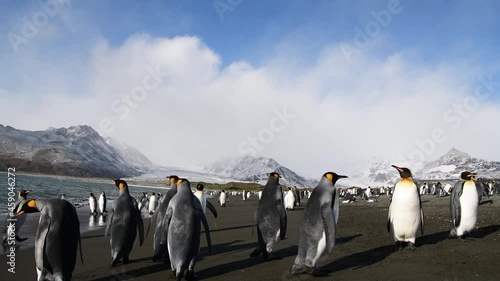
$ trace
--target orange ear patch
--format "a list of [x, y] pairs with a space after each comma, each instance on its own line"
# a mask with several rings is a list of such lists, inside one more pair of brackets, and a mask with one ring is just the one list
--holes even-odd
[[325, 175], [329, 180], [333, 182], [333, 175], [329, 173]]
[[178, 185], [184, 180], [180, 179], [178, 180], [177, 180], [176, 184]]
[[172, 177], [170, 178], [169, 179], [170, 184], [172, 184], [175, 180], [176, 179]]
[[28, 206], [32, 208], [37, 208], [35, 200], [31, 200], [28, 202]]
[[279, 174], [275, 173], [273, 174], [276, 179], [279, 179], [280, 178]]
[[125, 187], [124, 183], [119, 183], [119, 188], [120, 190], [124, 188]]

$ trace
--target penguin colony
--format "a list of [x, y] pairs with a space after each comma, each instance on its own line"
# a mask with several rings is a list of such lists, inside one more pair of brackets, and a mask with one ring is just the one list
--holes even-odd
[[[478, 205], [483, 195], [488, 196], [499, 193], [496, 182], [485, 183], [476, 179], [476, 174], [467, 171], [460, 174], [460, 178], [453, 187], [449, 184], [443, 186], [439, 183], [418, 185], [409, 169], [392, 165], [400, 174], [400, 179], [393, 187], [337, 189], [335, 185], [337, 181], [348, 177], [331, 172], [324, 173], [317, 186], [311, 191], [301, 191], [294, 186], [284, 192], [279, 182], [281, 176], [275, 172], [269, 173], [266, 185], [257, 194], [259, 198], [258, 206], [254, 214], [254, 227], [257, 231], [257, 245], [249, 257], [262, 256], [266, 259], [272, 259], [274, 246], [286, 237], [287, 225], [287, 212], [300, 205], [300, 198], [308, 198], [299, 228], [298, 251], [290, 271], [290, 275], [307, 274], [315, 276], [329, 275], [318, 268], [318, 260], [334, 251], [339, 213], [339, 203], [353, 203], [358, 195], [370, 202], [376, 202], [376, 197], [385, 194], [391, 196], [387, 220], [387, 230], [394, 240], [395, 251], [406, 248], [412, 251], [417, 250], [416, 241], [417, 237], [424, 234], [424, 215], [420, 195], [433, 194], [439, 197], [450, 195], [450, 211], [452, 224], [449, 238], [457, 237], [461, 241], [472, 241], [471, 232], [476, 226]], [[164, 195], [152, 193], [150, 197], [145, 193], [137, 200], [131, 196], [126, 181], [119, 179], [113, 180], [119, 195], [116, 200], [107, 225], [105, 236], [110, 236], [110, 265], [127, 264], [138, 234], [139, 245], [142, 246], [145, 234], [141, 211], [144, 207], [151, 216], [146, 235], [153, 229], [153, 262], [161, 261], [170, 266], [172, 279], [180, 280], [184, 277], [188, 280], [196, 280], [195, 267], [200, 250], [201, 229], [203, 225], [210, 255], [211, 251], [210, 231], [205, 214], [207, 207], [216, 219], [217, 212], [204, 193], [204, 185], [199, 182], [193, 194], [189, 180], [172, 175], [166, 178], [170, 188]], [[75, 207], [64, 199], [27, 199], [30, 190], [22, 190], [18, 195], [18, 200], [12, 215], [18, 219], [16, 230], [5, 228], [3, 244], [7, 243], [7, 237], [14, 236], [19, 243], [27, 239], [17, 236], [27, 214], [37, 212], [41, 213], [35, 240], [35, 256], [37, 280], [70, 280], [77, 261], [78, 247], [82, 264], [83, 260], [80, 236], [80, 226]], [[91, 217], [106, 214], [106, 196], [103, 190], [97, 200], [92, 192], [88, 197]], [[229, 204], [229, 195], [237, 195], [222, 190], [217, 198], [221, 208]], [[243, 200], [250, 198], [252, 192], [242, 191]]]

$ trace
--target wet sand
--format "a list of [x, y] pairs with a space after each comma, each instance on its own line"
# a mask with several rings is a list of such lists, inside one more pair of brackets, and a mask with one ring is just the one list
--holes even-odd
[[[288, 227], [286, 239], [277, 244], [274, 255], [278, 258], [266, 262], [262, 257], [248, 258], [256, 245], [257, 238], [251, 235], [253, 215], [258, 203], [256, 195], [245, 202], [239, 197], [230, 197], [230, 202], [226, 208], [217, 207], [216, 199], [210, 199], [219, 212], [216, 230], [213, 215], [207, 214], [212, 236], [212, 255], [208, 256], [205, 237], [201, 236], [202, 246], [200, 259], [195, 268], [200, 280], [354, 280], [500, 280], [500, 196], [491, 197], [491, 203], [482, 204], [479, 208], [477, 230], [471, 234], [477, 239], [471, 242], [462, 242], [456, 239], [447, 239], [450, 225], [448, 204], [450, 197], [440, 198], [426, 195], [422, 198], [426, 222], [425, 235], [417, 239], [418, 251], [413, 252], [406, 250], [394, 251], [391, 235], [387, 233], [385, 226], [389, 201], [384, 196], [376, 203], [369, 203], [360, 200], [354, 203], [341, 205], [337, 237], [337, 245], [332, 255], [321, 259], [319, 266], [331, 273], [329, 277], [311, 277], [307, 275], [291, 276], [287, 275], [297, 252], [298, 225], [302, 216], [304, 206], [288, 213]], [[152, 251], [152, 233], [147, 237], [143, 246], [135, 245], [130, 257], [132, 263], [109, 268], [110, 254], [109, 238], [103, 238], [104, 226], [97, 226], [82, 235], [84, 262], [83, 266], [78, 260], [72, 280], [114, 281], [123, 280], [168, 280], [171, 272], [164, 263], [151, 261]], [[16, 274], [8, 273], [7, 258], [4, 253], [0, 257], [0, 279], [5, 280], [36, 280], [36, 274], [33, 247], [24, 247], [16, 250]], [[87, 224], [88, 217], [82, 210], [80, 219], [83, 224]], [[146, 218], [145, 227], [150, 222]]]

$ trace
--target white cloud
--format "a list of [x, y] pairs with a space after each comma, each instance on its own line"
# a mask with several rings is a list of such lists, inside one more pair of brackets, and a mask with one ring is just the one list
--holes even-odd
[[[456, 131], [442, 119], [443, 112], [473, 93], [477, 83], [477, 73], [459, 62], [435, 65], [425, 64], [405, 53], [395, 54], [385, 58], [377, 58], [364, 51], [348, 64], [337, 44], [326, 47], [316, 62], [302, 68], [288, 68], [294, 61], [274, 60], [257, 68], [242, 60], [221, 68], [220, 56], [196, 37], [154, 38], [144, 34], [131, 36], [122, 46], [112, 47], [105, 41], [98, 42], [86, 64], [75, 70], [80, 76], [77, 80], [82, 87], [73, 89], [68, 83], [76, 79], [73, 74], [57, 72], [46, 76], [52, 79], [57, 75], [57, 82], [49, 81], [57, 91], [51, 93], [48, 86], [39, 94], [31, 87], [17, 93], [0, 91], [0, 99], [9, 101], [9, 107], [3, 108], [0, 117], [5, 124], [24, 129], [44, 129], [49, 126], [67, 126], [86, 123], [97, 129], [102, 118], [108, 118], [115, 127], [111, 135], [138, 148], [154, 161], [174, 166], [198, 167], [225, 157], [238, 156], [238, 146], [250, 136], [256, 136], [262, 128], [268, 127], [275, 110], [285, 107], [297, 115], [284, 130], [275, 134], [273, 140], [259, 153], [274, 158], [300, 173], [317, 177], [327, 170], [346, 172], [348, 163], [376, 155], [383, 155], [389, 158], [407, 157], [416, 148], [415, 141], [430, 137], [433, 129], [441, 128], [448, 134], [447, 142], [438, 145], [430, 158], [435, 158], [454, 145], [474, 155], [500, 159], [499, 150], [491, 150], [499, 134], [494, 132], [495, 139], [476, 137], [492, 126], [499, 113], [498, 105], [484, 101]], [[144, 100], [132, 104], [126, 117], [112, 108], [114, 103], [124, 104], [121, 100], [123, 95], [130, 95], [134, 88], [142, 85], [149, 68], [168, 73], [154, 89], [147, 91]], [[57, 69], [57, 65], [51, 65], [49, 69]]]

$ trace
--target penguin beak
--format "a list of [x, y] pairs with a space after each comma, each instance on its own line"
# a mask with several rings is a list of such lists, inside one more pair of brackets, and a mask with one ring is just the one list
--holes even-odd
[[344, 178], [348, 178], [348, 176], [340, 175], [338, 175], [339, 180], [340, 179]]
[[19, 211], [16, 215], [15, 213], [15, 217], [17, 217], [25, 213], [24, 211]]
[[392, 165], [390, 166], [396, 169], [400, 172], [403, 172], [403, 170], [399, 167], [395, 165]]

